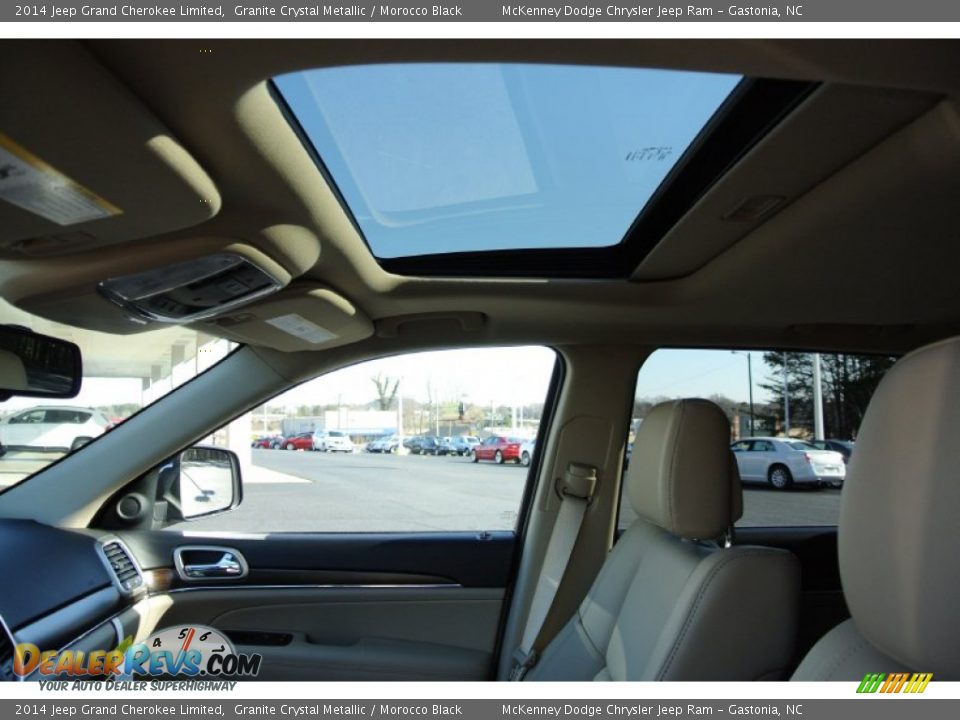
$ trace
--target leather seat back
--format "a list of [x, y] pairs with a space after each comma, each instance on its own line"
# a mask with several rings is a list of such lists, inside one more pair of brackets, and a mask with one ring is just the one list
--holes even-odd
[[619, 539], [575, 616], [545, 649], [539, 662], [526, 676], [531, 680], [737, 680], [776, 679], [783, 675], [791, 659], [795, 637], [799, 594], [799, 566], [789, 552], [757, 547], [723, 547], [716, 543], [742, 515], [742, 495], [736, 463], [729, 449], [730, 426], [721, 408], [706, 400], [689, 399], [660, 404], [651, 410], [639, 429], [624, 491], [639, 518]]
[[901, 359], [881, 381], [866, 411], [843, 487], [838, 534], [838, 545], [841, 582], [852, 618], [831, 631], [813, 647], [793, 677], [798, 680], [861, 680], [867, 672], [909, 672], [931, 673], [940, 680], [960, 680], [960, 615], [957, 611], [957, 597], [960, 592], [960, 447], [960, 337], [919, 349]]

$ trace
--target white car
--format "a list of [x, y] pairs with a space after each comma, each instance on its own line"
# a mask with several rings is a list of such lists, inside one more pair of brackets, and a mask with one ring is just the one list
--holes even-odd
[[732, 443], [731, 448], [734, 453], [743, 482], [764, 482], [779, 490], [787, 489], [795, 484], [821, 485], [841, 485], [845, 477], [847, 467], [840, 452], [819, 449], [810, 443], [796, 439], [759, 437], [745, 439]]
[[0, 421], [0, 444], [6, 449], [26, 449], [48, 451], [69, 451], [104, 433], [112, 423], [100, 412], [92, 408], [64, 406], [39, 406], [15, 412]]
[[536, 440], [533, 438], [522, 443], [520, 449], [520, 463], [525, 467], [529, 466], [534, 455]]
[[333, 431], [315, 431], [313, 435], [313, 446], [314, 450], [326, 452], [345, 452], [352, 453], [354, 450], [354, 446], [349, 436], [345, 432], [332, 430]]

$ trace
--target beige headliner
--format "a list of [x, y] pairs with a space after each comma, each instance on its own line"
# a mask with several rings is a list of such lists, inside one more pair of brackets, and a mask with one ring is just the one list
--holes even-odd
[[[168, 133], [180, 162], [166, 165], [180, 174], [182, 185], [148, 173], [129, 192], [157, 195], [157, 201], [218, 203], [212, 218], [186, 228], [136, 232], [138, 217], [128, 212], [128, 234], [118, 238], [88, 223], [90, 234], [104, 236], [83, 252], [47, 258], [27, 258], [0, 250], [0, 293], [23, 308], [75, 325], [126, 332], [135, 330], [92, 290], [102, 278], [194, 256], [240, 242], [270, 257], [295, 280], [333, 288], [374, 323], [376, 335], [348, 354], [380, 353], [408, 347], [486, 343], [633, 343], [675, 345], [774, 346], [832, 349], [901, 351], [960, 330], [960, 294], [955, 293], [960, 209], [955, 194], [960, 185], [960, 43], [930, 41], [217, 41], [4, 42], [0, 51], [30, 54], [89, 52], [103, 67], [103, 83], [92, 83], [78, 116], [110, 117], [121, 82], [126, 100], [139, 99], [154, 132]], [[401, 60], [495, 60], [661, 66], [822, 81], [821, 89], [735, 167], [679, 223], [627, 281], [423, 279], [389, 275], [378, 266], [270, 96], [264, 80], [283, 71], [327, 65]], [[137, 174], [118, 138], [64, 114], [58, 127], [30, 128], [26, 121], [65, 80], [47, 65], [32, 94], [0, 111], [0, 129], [19, 120], [21, 145], [47, 147], [62, 168], [91, 188], [115, 185], [110, 173]], [[786, 196], [785, 208], [763, 221], [735, 223], [720, 218], [745, 197], [767, 194]], [[223, 334], [226, 330], [205, 322], [203, 330]], [[144, 217], [141, 228], [154, 228], [155, 217]], [[0, 247], [9, 239], [0, 228]]]

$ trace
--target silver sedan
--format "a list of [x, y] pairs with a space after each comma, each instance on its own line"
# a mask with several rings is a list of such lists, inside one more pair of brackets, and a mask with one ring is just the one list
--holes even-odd
[[744, 439], [733, 443], [731, 447], [737, 460], [741, 478], [745, 482], [757, 482], [768, 483], [776, 489], [789, 489], [793, 484], [824, 485], [841, 485], [845, 477], [846, 466], [840, 453], [833, 451], [819, 449], [809, 443], [797, 439], [763, 437]]

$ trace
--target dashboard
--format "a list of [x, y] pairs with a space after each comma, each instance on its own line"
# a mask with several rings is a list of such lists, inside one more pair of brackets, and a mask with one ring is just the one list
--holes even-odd
[[114, 648], [127, 635], [135, 634], [140, 618], [134, 606], [148, 593], [144, 574], [129, 548], [118, 538], [109, 534], [58, 529], [27, 520], [0, 520], [0, 577], [14, 579], [0, 593], [0, 679], [18, 679], [12, 671], [14, 646], [19, 643], [30, 643], [43, 650]]

